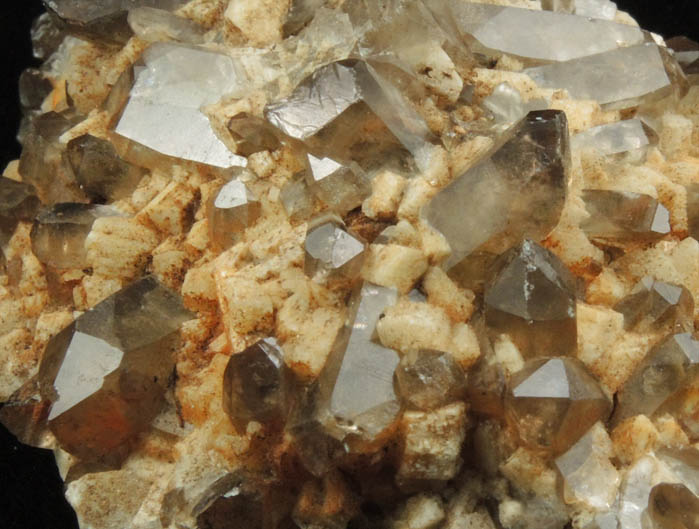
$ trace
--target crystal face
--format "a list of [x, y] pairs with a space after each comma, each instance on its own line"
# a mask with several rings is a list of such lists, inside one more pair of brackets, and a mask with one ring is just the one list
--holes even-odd
[[563, 357], [537, 359], [527, 362], [522, 370], [513, 375], [510, 381], [506, 397], [506, 413], [518, 432], [523, 441], [533, 446], [549, 449], [558, 454], [564, 452], [584, 435], [587, 430], [599, 420], [605, 421], [612, 409], [610, 400], [603, 392], [597, 382], [580, 362], [575, 359]]
[[508, 335], [524, 357], [567, 355], [575, 352], [577, 344], [575, 284], [572, 275], [561, 261], [553, 254], [530, 240], [525, 240], [522, 244], [503, 255], [496, 267], [498, 271], [494, 279], [487, 284], [484, 298], [486, 322], [491, 334], [496, 336], [503, 333]]
[[571, 142], [573, 149], [593, 149], [604, 155], [610, 155], [639, 150], [649, 145], [649, 140], [644, 130], [642, 121], [637, 118], [591, 128], [572, 137]]
[[191, 319], [191, 314], [182, 306], [177, 294], [162, 286], [153, 277], [147, 277], [132, 284], [106, 299], [78, 318], [48, 343], [39, 371], [39, 378], [42, 397], [51, 404], [48, 416], [48, 425], [63, 449], [85, 460], [113, 461], [128, 453], [128, 443], [147, 427], [160, 410], [174, 361], [172, 339], [183, 322]]
[[19, 220], [32, 220], [40, 207], [40, 203], [35, 191], [32, 186], [21, 182], [17, 182], [4, 177], [0, 177], [0, 236], [3, 242], [11, 236]]
[[238, 179], [234, 179], [222, 186], [217, 193], [213, 195], [208, 205], [209, 236], [218, 249], [225, 250], [240, 240], [246, 228], [253, 224], [261, 216], [261, 204], [243, 182]]
[[332, 210], [340, 214], [344, 214], [360, 205], [365, 198], [371, 193], [370, 182], [360, 167], [355, 162], [348, 165], [328, 157], [319, 158], [308, 153], [308, 162], [307, 181], [309, 189], [313, 193]]
[[[467, 266], [469, 257], [477, 253], [498, 254], [527, 238], [539, 240], [545, 237], [557, 223], [565, 200], [570, 162], [568, 130], [565, 114], [559, 111], [536, 111], [529, 114], [507, 132], [497, 145], [476, 164], [438, 193], [424, 209], [423, 214], [428, 222], [445, 237], [451, 248], [451, 254], [444, 265], [452, 275], [458, 276], [460, 267]], [[462, 216], [461, 211], [469, 211], [468, 215]]]
[[663, 529], [667, 528], [688, 529], [699, 527], [699, 498], [685, 486], [681, 484], [662, 483], [654, 487], [651, 491], [646, 512], [647, 518], [650, 522], [649, 527], [653, 529]]
[[347, 280], [352, 280], [358, 277], [364, 262], [366, 246], [364, 242], [359, 236], [348, 231], [341, 219], [331, 216], [324, 216], [313, 221], [309, 226], [306, 236], [304, 270], [308, 276], [320, 281]]

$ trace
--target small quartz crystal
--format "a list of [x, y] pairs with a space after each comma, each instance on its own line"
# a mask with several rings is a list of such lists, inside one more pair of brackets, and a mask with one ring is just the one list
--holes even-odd
[[268, 338], [259, 341], [242, 351], [231, 355], [225, 371], [223, 385], [223, 406], [237, 430], [243, 433], [251, 420], [268, 425], [278, 424], [284, 421], [285, 403], [285, 365], [282, 350], [274, 339]]
[[565, 265], [554, 254], [530, 240], [525, 240], [522, 244], [504, 254], [496, 265], [497, 275], [487, 284], [484, 298], [486, 323], [492, 335], [507, 334], [525, 358], [573, 354], [576, 349], [577, 341], [575, 282]]
[[651, 529], [697, 529], [699, 525], [699, 498], [685, 486], [681, 484], [662, 483], [657, 485], [651, 490], [647, 508], [644, 514], [644, 528]]
[[352, 280], [358, 277], [365, 259], [366, 244], [360, 237], [347, 229], [339, 217], [328, 215], [316, 219], [309, 224], [304, 246], [305, 250], [305, 262], [304, 267], [306, 274], [310, 277], [320, 281]]
[[7, 239], [11, 236], [19, 220], [33, 220], [39, 208], [40, 203], [32, 186], [24, 183], [15, 181], [4, 177], [0, 177], [0, 242], [5, 243]]
[[126, 287], [83, 314], [48, 342], [39, 370], [39, 379], [42, 397], [51, 404], [47, 423], [63, 449], [85, 460], [115, 461], [126, 454], [130, 442], [147, 427], [160, 410], [163, 403], [163, 394], [173, 370], [175, 337], [181, 324], [192, 316], [183, 306], [178, 295], [159, 284], [157, 280], [149, 276]]
[[334, 212], [343, 215], [361, 204], [363, 200], [371, 194], [371, 184], [363, 171], [355, 162], [348, 165], [328, 157], [319, 158], [308, 153], [308, 163], [307, 180], [309, 188], [314, 194]]
[[604, 155], [610, 155], [631, 152], [638, 152], [650, 144], [640, 119], [632, 119], [609, 124], [597, 126], [575, 135], [571, 139], [571, 146], [575, 149], [592, 149]]
[[262, 118], [244, 113], [239, 113], [232, 117], [228, 124], [228, 129], [236, 143], [237, 153], [243, 156], [249, 156], [257, 152], [268, 150], [273, 151], [280, 147], [281, 144], [273, 128]]
[[509, 383], [506, 398], [506, 413], [524, 442], [533, 446], [551, 450], [557, 454], [565, 452], [576, 442], [598, 421], [605, 421], [612, 409], [611, 401], [602, 390], [597, 382], [580, 362], [572, 358], [562, 357], [537, 359], [527, 362], [522, 370], [513, 375]]
[[210, 239], [219, 250], [225, 250], [240, 240], [246, 228], [255, 223], [261, 214], [261, 204], [248, 188], [244, 182], [239, 179], [233, 179], [221, 187], [217, 193], [212, 196], [208, 205], [208, 215]]
[[659, 238], [671, 231], [669, 212], [664, 206], [651, 196], [639, 193], [589, 189], [584, 191], [582, 195], [589, 217], [581, 223], [581, 227], [591, 240], [609, 243], [617, 241], [650, 240]]
[[614, 310], [623, 314], [625, 328], [641, 332], [657, 329], [665, 329], [677, 332], [687, 332], [693, 330], [694, 301], [691, 294], [685, 287], [655, 280], [651, 277], [644, 277], [634, 288], [630, 294], [614, 306]]
[[31, 231], [32, 250], [40, 261], [56, 268], [81, 268], [87, 266], [87, 253], [85, 242], [92, 228], [93, 223], [100, 217], [123, 216], [119, 211], [110, 206], [68, 203], [62, 203], [42, 212], [37, 216]]

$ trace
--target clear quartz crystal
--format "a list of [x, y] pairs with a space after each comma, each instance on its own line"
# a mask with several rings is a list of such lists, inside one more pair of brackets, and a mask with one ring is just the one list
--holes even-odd
[[593, 149], [604, 155], [618, 154], [642, 149], [650, 144], [640, 119], [632, 119], [591, 128], [571, 137], [571, 146], [576, 150]]
[[215, 247], [221, 250], [227, 249], [242, 239], [245, 230], [259, 219], [262, 211], [261, 204], [242, 180], [235, 178], [221, 187], [211, 198], [207, 207], [207, 214], [210, 238]]
[[661, 483], [652, 488], [649, 496], [648, 507], [644, 513], [643, 524], [650, 529], [694, 529], [699, 526], [699, 498], [685, 486], [680, 484]]
[[542, 99], [533, 100], [526, 103], [522, 100], [521, 95], [517, 89], [513, 87], [508, 83], [502, 83], [497, 85], [491, 94], [483, 102], [483, 106], [491, 112], [497, 122], [508, 123], [514, 123], [525, 117], [528, 112], [536, 110], [544, 110], [548, 108], [548, 103]]
[[343, 280], [351, 281], [358, 277], [365, 259], [366, 243], [357, 235], [348, 230], [340, 218], [333, 215], [326, 215], [313, 220], [309, 225], [304, 245], [305, 251], [304, 268], [307, 276], [321, 282]]
[[307, 158], [308, 164], [307, 181], [310, 191], [333, 211], [342, 215], [362, 204], [360, 203], [371, 194], [371, 187], [370, 182], [362, 169], [355, 163], [346, 164], [340, 161], [327, 157], [320, 158], [309, 153]]
[[176, 15], [166, 10], [144, 6], [130, 9], [127, 18], [129, 26], [135, 35], [147, 42], [151, 42], [168, 40], [192, 44], [203, 44], [205, 30], [193, 21]]

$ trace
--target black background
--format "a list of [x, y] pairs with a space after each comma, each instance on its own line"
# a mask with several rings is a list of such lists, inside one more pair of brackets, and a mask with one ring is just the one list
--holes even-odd
[[[5, 529], [69, 529], [78, 528], [75, 516], [63, 498], [62, 483], [58, 475], [51, 453], [22, 446], [0, 425], [0, 528]], [[4, 61], [0, 83], [0, 122], [1, 126], [0, 149], [0, 170], [11, 160], [19, 156], [19, 147], [14, 137], [20, 118], [17, 90], [17, 80], [23, 68], [37, 64], [32, 58], [29, 31], [32, 20], [42, 12], [40, 0], [0, 0], [0, 47]], [[699, 41], [699, 5], [696, 0], [624, 0], [617, 3], [619, 8], [629, 12], [637, 19], [641, 26], [667, 37], [685, 35]]]

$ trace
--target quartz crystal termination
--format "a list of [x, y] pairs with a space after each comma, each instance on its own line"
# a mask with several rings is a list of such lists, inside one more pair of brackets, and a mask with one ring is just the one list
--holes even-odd
[[208, 205], [208, 218], [209, 236], [214, 245], [221, 250], [227, 249], [240, 240], [246, 228], [252, 225], [261, 216], [261, 204], [241, 179], [235, 178], [221, 187], [211, 198]]
[[347, 229], [340, 218], [332, 216], [323, 216], [316, 219], [309, 224], [305, 242], [305, 253], [304, 270], [308, 276], [320, 282], [352, 281], [358, 277], [365, 259], [366, 244], [360, 237]]
[[[424, 218], [445, 237], [451, 248], [451, 254], [444, 264], [452, 276], [458, 277], [480, 254], [495, 256], [526, 239], [541, 240], [556, 226], [562, 210], [568, 185], [570, 160], [567, 120], [563, 111], [533, 111], [504, 134], [504, 138], [476, 164], [439, 192], [423, 210]], [[464, 216], [460, 215], [464, 211], [469, 212]]]
[[161, 285], [153, 277], [147, 277], [132, 284], [98, 304], [78, 318], [48, 343], [39, 371], [41, 396], [51, 404], [47, 424], [63, 449], [87, 461], [114, 462], [128, 454], [129, 442], [149, 426], [162, 407], [164, 393], [174, 365], [174, 343], [170, 341], [184, 322], [192, 316], [182, 305], [176, 294]]

